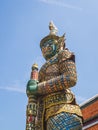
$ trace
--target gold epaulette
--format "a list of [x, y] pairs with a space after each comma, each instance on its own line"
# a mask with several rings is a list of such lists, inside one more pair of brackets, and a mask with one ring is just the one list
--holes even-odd
[[59, 62], [61, 62], [65, 60], [70, 59], [73, 55], [73, 53], [66, 49], [62, 51], [58, 54], [58, 55]]

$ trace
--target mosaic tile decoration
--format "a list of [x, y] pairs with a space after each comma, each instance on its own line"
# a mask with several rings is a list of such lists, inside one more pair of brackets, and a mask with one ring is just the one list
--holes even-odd
[[30, 79], [27, 84], [26, 93], [28, 97], [28, 102], [26, 114], [27, 118], [26, 119], [26, 130], [82, 130], [82, 114], [79, 106], [76, 102], [75, 95], [71, 92], [70, 88], [74, 86], [76, 86], [75, 85], [77, 81], [77, 76], [75, 60], [75, 55], [65, 47], [65, 35], [61, 36], [57, 36], [57, 29], [53, 23], [52, 21], [49, 26], [50, 31], [49, 35], [43, 38], [40, 43], [40, 47], [43, 55], [46, 61], [44, 65], [43, 64], [39, 71], [38, 70], [38, 65], [36, 64], [33, 65], [31, 74]]
[[82, 126], [81, 121], [79, 118], [78, 116], [77, 118], [77, 116], [73, 114], [67, 113], [62, 112], [62, 113], [59, 114], [48, 119], [47, 123], [45, 124], [47, 124], [46, 129], [47, 130], [82, 130]]

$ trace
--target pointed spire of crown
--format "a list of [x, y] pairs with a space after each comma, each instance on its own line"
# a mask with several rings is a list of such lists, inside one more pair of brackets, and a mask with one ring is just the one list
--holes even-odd
[[54, 25], [53, 21], [50, 21], [49, 26], [50, 34], [48, 35], [56, 35], [58, 31], [57, 27]]

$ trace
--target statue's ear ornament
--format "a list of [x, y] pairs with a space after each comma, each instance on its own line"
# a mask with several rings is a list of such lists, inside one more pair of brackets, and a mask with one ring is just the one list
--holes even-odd
[[58, 42], [59, 49], [62, 50], [65, 48], [65, 39], [66, 41], [65, 37], [65, 33], [64, 32], [63, 36], [59, 37]]

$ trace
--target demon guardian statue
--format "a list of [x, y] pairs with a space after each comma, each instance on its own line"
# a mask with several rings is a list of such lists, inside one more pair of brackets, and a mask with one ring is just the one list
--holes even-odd
[[[46, 62], [41, 68], [38, 73], [38, 69], [36, 65], [33, 66], [32, 72], [34, 72], [33, 78], [32, 78], [28, 81], [27, 88], [26, 92], [29, 99], [27, 107], [27, 115], [26, 130], [82, 130], [82, 116], [80, 108], [76, 103], [74, 94], [71, 92], [70, 88], [74, 86], [76, 86], [75, 85], [77, 81], [77, 76], [75, 62], [75, 55], [66, 48], [65, 41], [65, 35], [61, 36], [62, 37], [57, 36], [57, 32], [58, 30], [53, 23], [54, 22], [50, 22], [49, 27], [50, 31], [49, 35], [42, 39], [40, 43], [40, 46], [43, 56], [46, 60]], [[39, 75], [37, 76], [39, 77], [34, 79], [34, 75]]]

